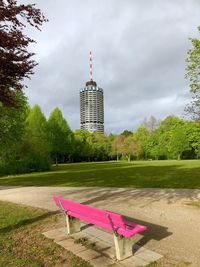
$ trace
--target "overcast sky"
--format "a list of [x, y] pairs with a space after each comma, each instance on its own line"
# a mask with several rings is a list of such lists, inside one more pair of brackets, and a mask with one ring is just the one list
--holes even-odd
[[152, 115], [161, 120], [171, 114], [182, 116], [184, 112], [184, 106], [189, 102], [190, 98], [188, 83], [184, 78], [185, 72], [185, 60], [187, 51], [190, 47], [189, 37], [198, 37], [197, 27], [200, 23], [200, 0], [194, 0], [72, 0], [32, 0], [26, 0], [21, 2], [36, 3], [50, 21], [42, 27], [41, 33], [34, 29], [28, 30], [28, 34], [38, 42], [30, 47], [36, 54], [35, 58], [39, 63], [26, 91], [31, 105], [39, 104], [47, 117], [51, 110], [57, 106], [62, 110], [64, 116], [73, 130], [80, 127], [79, 91], [89, 79], [89, 51], [92, 50], [93, 56], [93, 79], [97, 82], [98, 86], [104, 89], [105, 131], [109, 132], [118, 133], [125, 129], [133, 130], [137, 128], [144, 119]]

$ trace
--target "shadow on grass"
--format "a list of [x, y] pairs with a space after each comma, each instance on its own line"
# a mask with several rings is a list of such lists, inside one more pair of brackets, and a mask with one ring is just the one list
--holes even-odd
[[29, 225], [34, 223], [45, 219], [53, 215], [59, 214], [61, 212], [59, 211], [53, 211], [51, 212], [47, 212], [43, 214], [30, 219], [21, 220], [21, 221], [16, 224], [12, 225], [9, 225], [5, 227], [1, 228], [0, 229], [0, 234], [5, 234], [10, 232], [11, 231], [19, 229], [22, 227]]
[[171, 164], [167, 163], [155, 163], [155, 165], [147, 163], [143, 164], [139, 163], [135, 164], [107, 162], [107, 163], [69, 164], [58, 166], [58, 168], [54, 167], [54, 171], [49, 172], [26, 174], [17, 176], [3, 177], [0, 178], [0, 185], [5, 186], [61, 186], [78, 187], [82, 186], [91, 187], [97, 186], [98, 187], [124, 187], [147, 188], [200, 188], [200, 161], [195, 161], [195, 162]]

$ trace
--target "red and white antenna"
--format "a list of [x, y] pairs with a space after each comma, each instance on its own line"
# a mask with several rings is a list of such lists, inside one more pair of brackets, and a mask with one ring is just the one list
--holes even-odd
[[90, 79], [92, 82], [92, 52], [90, 50]]

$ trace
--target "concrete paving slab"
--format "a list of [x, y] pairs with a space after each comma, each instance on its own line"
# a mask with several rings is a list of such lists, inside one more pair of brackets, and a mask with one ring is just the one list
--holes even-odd
[[93, 260], [89, 261], [91, 265], [95, 266], [96, 267], [105, 267], [112, 266], [114, 264], [113, 260], [110, 259], [106, 257], [103, 256], [95, 259], [91, 259]]
[[151, 262], [148, 262], [135, 256], [132, 257], [127, 259], [126, 259], [122, 261], [120, 261], [121, 266], [126, 267], [139, 267], [146, 266]]
[[59, 238], [63, 236], [63, 232], [59, 229], [55, 229], [48, 231], [42, 234], [44, 235], [48, 238], [50, 239], [54, 239]]
[[78, 256], [82, 258], [87, 261], [91, 261], [92, 259], [96, 259], [101, 257], [102, 255], [99, 253], [93, 250], [89, 249], [86, 250], [79, 253], [77, 253], [77, 257]]
[[116, 259], [116, 255], [115, 248], [111, 247], [107, 247], [107, 249], [105, 249], [101, 250], [101, 252], [102, 254], [107, 256], [112, 259]]
[[143, 247], [145, 246], [140, 246], [136, 244], [134, 244], [133, 247], [133, 254], [136, 255], [141, 252], [147, 249], [148, 248]]
[[148, 249], [142, 251], [136, 255], [138, 259], [139, 258], [142, 259], [150, 263], [151, 262], [157, 261], [158, 260], [162, 258], [163, 256], [153, 251], [149, 250], [146, 250]]
[[61, 246], [64, 247], [64, 248], [69, 250], [71, 246], [72, 248], [74, 245], [74, 240], [70, 238], [63, 240], [55, 240], [56, 243]]
[[[101, 235], [99, 235], [99, 230], [93, 226], [91, 227], [86, 227], [80, 232], [73, 234], [67, 235], [64, 227], [59, 229], [49, 231], [44, 234], [45, 236], [55, 240], [55, 242], [71, 252], [88, 261], [96, 267], [104, 266], [108, 266], [112, 264], [112, 266], [134, 267], [145, 266], [154, 261], [159, 259], [163, 256], [144, 247], [140, 247], [139, 245], [135, 244], [133, 246], [134, 255], [131, 257], [122, 261], [116, 261], [116, 256], [115, 251], [114, 242], [111, 244], [104, 240], [109, 236], [113, 238], [112, 234], [105, 232]], [[94, 249], [89, 248], [79, 243], [75, 243], [75, 240], [85, 237], [87, 241], [87, 245], [94, 244]], [[94, 238], [96, 229], [97, 231], [98, 237]], [[92, 234], [90, 234], [90, 229], [91, 231]]]
[[86, 233], [83, 231], [80, 232], [71, 234], [70, 236], [74, 238], [75, 239], [77, 239], [82, 238], [86, 236]]
[[99, 229], [94, 227], [95, 226], [90, 226], [83, 230], [85, 233], [90, 233], [88, 234], [95, 236], [93, 237], [98, 237], [103, 235], [103, 231]]
[[[79, 244], [75, 244], [75, 243], [66, 249], [70, 250], [73, 254], [77, 254], [76, 255], [80, 252], [87, 250], [88, 249], [84, 246]], [[60, 241], [63, 242], [65, 241]]]

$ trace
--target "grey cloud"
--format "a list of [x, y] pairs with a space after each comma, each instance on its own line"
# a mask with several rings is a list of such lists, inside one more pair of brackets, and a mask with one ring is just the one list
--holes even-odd
[[[30, 47], [37, 53], [35, 58], [39, 63], [35, 74], [28, 83], [27, 94], [31, 104], [38, 103], [47, 116], [55, 106], [59, 106], [72, 129], [79, 128], [79, 90], [89, 78], [89, 49], [93, 50], [93, 65], [94, 79], [100, 87], [104, 88], [105, 106], [105, 128], [107, 132], [119, 132], [126, 128], [133, 130], [147, 117], [151, 115], [161, 119], [171, 114], [182, 115], [184, 107], [190, 98], [188, 84], [184, 78], [186, 53], [190, 46], [189, 37], [197, 36], [197, 27], [200, 23], [199, 11], [200, 5], [199, 0], [174, 0], [162, 1], [158, 0], [146, 1], [119, 0], [101, 1], [93, 0], [55, 1], [51, 0], [47, 1], [36, 0], [37, 6], [41, 8], [49, 19], [49, 23], [45, 24], [41, 33], [32, 29], [27, 31], [29, 35], [37, 40], [37, 44]], [[25, 1], [31, 4], [31, 0]]]

